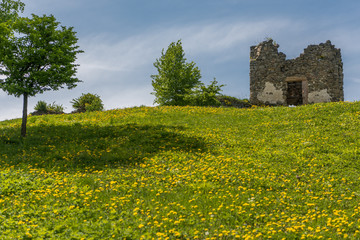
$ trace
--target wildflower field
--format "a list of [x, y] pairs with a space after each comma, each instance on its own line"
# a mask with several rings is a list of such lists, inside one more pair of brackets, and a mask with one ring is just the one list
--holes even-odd
[[294, 108], [284, 107], [239, 109], [231, 108], [179, 107], [141, 107], [80, 114], [33, 116], [28, 119], [28, 136], [24, 139], [19, 138], [21, 119], [0, 122], [0, 239], [271, 239], [360, 239], [360, 102], [340, 102], [302, 106]]

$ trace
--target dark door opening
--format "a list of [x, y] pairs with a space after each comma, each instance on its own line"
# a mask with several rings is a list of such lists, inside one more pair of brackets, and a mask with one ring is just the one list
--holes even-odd
[[287, 82], [287, 104], [290, 105], [301, 105], [303, 104], [302, 87], [302, 81], [298, 81], [294, 82]]

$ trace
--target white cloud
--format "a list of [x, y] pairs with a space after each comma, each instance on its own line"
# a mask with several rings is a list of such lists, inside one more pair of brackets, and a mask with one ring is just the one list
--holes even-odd
[[191, 28], [186, 32], [184, 39], [188, 39], [188, 45], [191, 46], [190, 49], [196, 52], [220, 52], [238, 45], [245, 42], [252, 42], [260, 36], [262, 36], [271, 29], [271, 33], [276, 33], [289, 27], [291, 23], [285, 19], [273, 19], [269, 20], [255, 22], [251, 21], [247, 22], [225, 22], [215, 23], [203, 26], [202, 25]]
[[139, 71], [139, 67], [148, 66], [152, 64], [156, 58], [160, 57], [161, 49], [166, 49], [171, 42], [181, 39], [183, 43], [186, 54], [193, 55], [205, 54], [208, 55], [215, 54], [220, 55], [235, 46], [241, 45], [245, 42], [251, 42], [268, 29], [272, 27], [275, 32], [283, 30], [289, 27], [291, 23], [285, 20], [268, 20], [270, 21], [250, 22], [227, 22], [204, 24], [197, 24], [190, 26], [169, 28], [167, 29], [152, 29], [140, 35], [130, 37], [126, 39], [115, 41], [113, 36], [102, 35], [86, 39], [81, 40], [80, 44], [85, 53], [80, 56], [79, 61], [81, 65], [79, 72], [83, 74], [96, 71], [112, 71], [120, 73], [124, 72]]
[[360, 78], [350, 78], [349, 80], [358, 84], [360, 84]]

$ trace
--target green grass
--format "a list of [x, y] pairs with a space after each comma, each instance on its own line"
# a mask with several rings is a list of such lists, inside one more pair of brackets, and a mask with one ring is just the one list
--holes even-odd
[[20, 139], [20, 120], [0, 121], [0, 239], [237, 239], [330, 239], [360, 239], [360, 101], [309, 105], [293, 108], [283, 107], [239, 109], [229, 108], [169, 107], [145, 107], [69, 115], [33, 116], [28, 119], [28, 135], [26, 139]]

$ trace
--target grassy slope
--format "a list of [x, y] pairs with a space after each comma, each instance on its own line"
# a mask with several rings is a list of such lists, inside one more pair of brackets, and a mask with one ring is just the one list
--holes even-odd
[[360, 239], [360, 102], [319, 104], [290, 108], [285, 107], [244, 109], [183, 107], [137, 108], [71, 115], [29, 117], [28, 136], [23, 142], [19, 137], [20, 120], [0, 122], [0, 239], [44, 238], [55, 239], [107, 239], [125, 237], [129, 239], [166, 239], [204, 239], [263, 238], [272, 237], [278, 239], [283, 237], [295, 239], [303, 237], [308, 239], [320, 237], [338, 239], [346, 237]]

